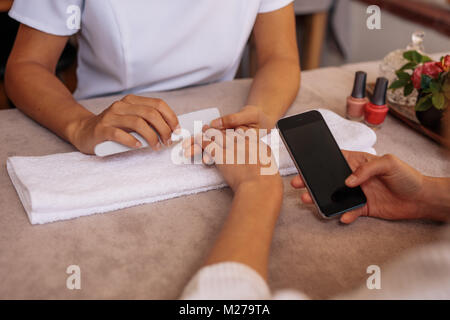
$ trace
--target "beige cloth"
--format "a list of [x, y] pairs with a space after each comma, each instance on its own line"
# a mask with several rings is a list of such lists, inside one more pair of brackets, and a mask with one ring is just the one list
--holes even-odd
[[[34, 156], [73, 151], [73, 147], [28, 118], [16, 109], [0, 112], [0, 200], [0, 298], [95, 298], [154, 299], [177, 298], [191, 277], [200, 267], [211, 247], [230, 209], [232, 194], [229, 188], [121, 210], [108, 214], [39, 226], [30, 225], [6, 171], [5, 163], [8, 156]], [[393, 222], [364, 218], [349, 226], [343, 226], [336, 220], [321, 220], [314, 213], [314, 208], [301, 204], [298, 191], [289, 186], [290, 177], [286, 177], [282, 211], [274, 234], [269, 267], [269, 285], [274, 290], [289, 287], [303, 292], [312, 298], [329, 298], [353, 289], [367, 279], [366, 267], [373, 264], [383, 265], [408, 249], [425, 245], [438, 239], [441, 226], [435, 223], [419, 221], [403, 221]], [[377, 64], [366, 63], [338, 68], [330, 68], [302, 73], [302, 88], [300, 94], [287, 114], [291, 115], [313, 108], [321, 107], [330, 109], [341, 115], [345, 115], [345, 100], [351, 91], [355, 69], [369, 70], [369, 81], [377, 76]], [[450, 177], [450, 169], [441, 147], [389, 116], [379, 131], [376, 147], [378, 154], [393, 153], [426, 174]], [[163, 98], [179, 114], [214, 106], [226, 113], [238, 111], [244, 103], [250, 87], [250, 80], [239, 80], [172, 92], [148, 94], [150, 96]], [[66, 268], [73, 264], [81, 266], [81, 290], [68, 290]], [[110, 97], [82, 102], [91, 110], [98, 112], [108, 106], [115, 98]]]

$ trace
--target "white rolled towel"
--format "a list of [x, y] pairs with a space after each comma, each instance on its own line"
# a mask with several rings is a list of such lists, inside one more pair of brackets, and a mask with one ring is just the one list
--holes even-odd
[[[89, 156], [78, 152], [65, 153], [36, 157], [10, 157], [7, 161], [7, 170], [31, 223], [40, 224], [79, 217], [96, 213], [102, 213], [128, 207], [172, 198], [219, 188], [227, 186], [217, 169], [199, 164], [175, 164], [172, 160], [174, 150], [168, 149], [156, 153], [147, 148], [106, 157]], [[330, 111], [320, 109], [339, 145], [343, 149], [364, 151], [374, 153], [372, 147], [376, 141], [376, 134], [365, 125], [348, 121]], [[280, 145], [280, 173], [285, 176], [297, 172], [284, 146]]]

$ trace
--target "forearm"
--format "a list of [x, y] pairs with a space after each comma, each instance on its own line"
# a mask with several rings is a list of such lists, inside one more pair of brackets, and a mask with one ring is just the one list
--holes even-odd
[[259, 107], [270, 118], [270, 129], [274, 127], [276, 123], [285, 113], [287, 109], [291, 106], [297, 95], [300, 85], [300, 69], [298, 60], [295, 58], [272, 58], [259, 67], [253, 81], [247, 101], [247, 105], [253, 105]]
[[72, 129], [80, 119], [91, 116], [93, 114], [77, 103], [69, 91], [59, 79], [45, 67], [37, 63], [31, 62], [17, 62], [8, 65], [5, 82], [8, 95], [17, 107], [34, 120], [46, 127], [62, 138], [71, 142]]
[[424, 176], [424, 192], [421, 198], [419, 199], [420, 203], [420, 209], [424, 217], [440, 221], [450, 221], [450, 178], [440, 178], [430, 177]]
[[273, 232], [280, 210], [282, 199], [282, 186], [280, 181], [280, 185], [266, 185], [265, 187], [255, 183], [248, 183], [239, 188], [236, 192], [234, 198], [231, 211], [219, 236], [207, 260], [206, 265], [209, 265], [222, 262], [238, 262], [247, 265], [255, 270], [263, 277], [267, 279], [267, 268], [269, 255]]

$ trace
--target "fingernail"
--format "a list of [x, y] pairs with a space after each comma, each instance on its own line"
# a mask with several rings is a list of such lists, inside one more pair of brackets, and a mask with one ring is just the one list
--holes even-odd
[[351, 185], [355, 184], [357, 179], [354, 175], [350, 175], [346, 180], [346, 183]]
[[156, 150], [160, 150], [161, 148], [161, 143], [158, 142], [155, 147]]
[[211, 126], [217, 128], [221, 128], [223, 126], [223, 122], [221, 118], [217, 119], [216, 119], [211, 122]]
[[173, 143], [171, 139], [167, 140], [167, 146], [171, 146]]
[[138, 141], [137, 143], [136, 141], [135, 147], [139, 148], [140, 147], [143, 145]]
[[181, 133], [181, 129], [180, 125], [177, 125], [177, 126], [174, 131], [175, 134], [180, 134]]

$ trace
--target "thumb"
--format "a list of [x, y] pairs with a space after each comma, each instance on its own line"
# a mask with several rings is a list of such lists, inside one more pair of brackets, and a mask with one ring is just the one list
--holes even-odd
[[258, 114], [257, 110], [249, 109], [245, 109], [237, 113], [230, 114], [214, 120], [211, 123], [211, 127], [218, 129], [229, 129], [234, 128], [245, 125], [258, 123]]
[[392, 160], [390, 155], [385, 155], [385, 156], [378, 158], [365, 163], [360, 166], [347, 178], [345, 182], [348, 187], [355, 187], [360, 185], [364, 183], [372, 178], [376, 176], [388, 175], [391, 171], [393, 166]]
[[343, 214], [342, 215], [340, 219], [341, 222], [345, 224], [350, 224], [354, 222], [358, 217], [366, 215], [365, 214], [364, 208], [359, 208], [352, 211], [347, 212]]

